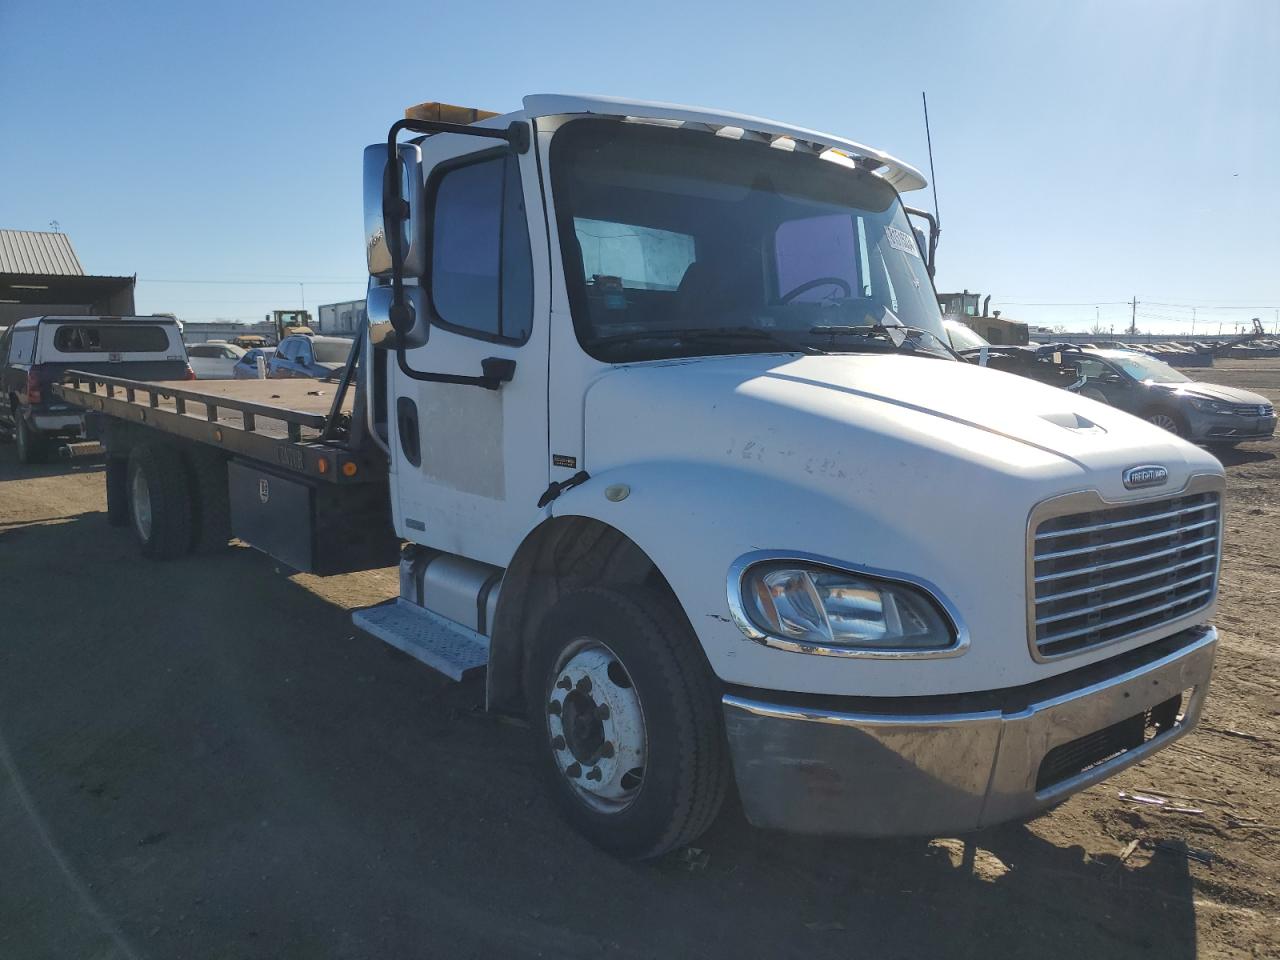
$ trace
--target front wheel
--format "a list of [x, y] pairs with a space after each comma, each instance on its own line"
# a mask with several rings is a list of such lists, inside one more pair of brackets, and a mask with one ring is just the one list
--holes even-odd
[[1180, 437], [1187, 437], [1188, 430], [1185, 420], [1178, 414], [1171, 411], [1157, 411], [1146, 416], [1147, 421]]
[[692, 841], [712, 823], [722, 803], [729, 772], [716, 686], [688, 625], [665, 597], [645, 589], [590, 588], [563, 596], [547, 615], [527, 663], [526, 694], [539, 764], [565, 817], [592, 842], [618, 856], [637, 859], [655, 857]]

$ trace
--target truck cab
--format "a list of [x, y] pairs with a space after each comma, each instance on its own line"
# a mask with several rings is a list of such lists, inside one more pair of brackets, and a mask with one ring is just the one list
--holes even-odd
[[651, 856], [693, 839], [714, 817], [731, 775], [752, 823], [797, 831], [876, 835], [951, 833], [1032, 815], [1183, 736], [1199, 717], [1211, 670], [1224, 472], [1213, 456], [1133, 416], [1040, 383], [960, 362], [948, 345], [932, 280], [899, 194], [926, 185], [912, 166], [851, 140], [754, 117], [664, 104], [562, 96], [529, 96], [513, 114], [472, 113], [477, 122], [403, 121], [365, 154], [369, 329], [360, 374], [370, 437], [386, 449], [394, 530], [404, 540], [399, 601], [357, 614], [359, 625], [457, 677], [484, 667], [490, 708], [528, 714], [545, 776], [568, 819], [599, 844], [624, 856]]

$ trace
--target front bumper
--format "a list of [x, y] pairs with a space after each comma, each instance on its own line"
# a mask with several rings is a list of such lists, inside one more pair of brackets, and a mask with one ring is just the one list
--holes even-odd
[[1203, 442], [1223, 441], [1228, 442], [1269, 439], [1274, 435], [1277, 423], [1277, 416], [1258, 417], [1219, 413], [1193, 411], [1188, 418], [1190, 439]]
[[[789, 702], [765, 701], [743, 691], [723, 697], [727, 733], [746, 817], [756, 826], [797, 832], [873, 836], [954, 834], [1031, 816], [1139, 761], [1190, 731], [1198, 721], [1210, 679], [1218, 639], [1215, 628], [1202, 625], [1104, 662], [1025, 687], [980, 694], [894, 699], [808, 697], [778, 694]], [[1159, 727], [1150, 725], [1153, 711]]]

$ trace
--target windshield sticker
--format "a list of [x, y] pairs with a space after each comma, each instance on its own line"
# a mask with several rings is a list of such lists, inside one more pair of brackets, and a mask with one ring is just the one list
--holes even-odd
[[886, 226], [885, 235], [891, 247], [920, 259], [921, 257], [915, 238], [909, 233], [892, 226]]

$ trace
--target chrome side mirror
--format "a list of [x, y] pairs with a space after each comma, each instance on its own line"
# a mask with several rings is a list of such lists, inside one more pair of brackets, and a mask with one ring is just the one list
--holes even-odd
[[400, 344], [409, 349], [425, 345], [429, 336], [429, 324], [425, 293], [420, 286], [406, 286], [403, 290], [403, 297], [409, 320], [403, 335], [396, 331], [391, 320], [390, 311], [393, 297], [391, 285], [381, 285], [375, 280], [371, 280], [366, 299], [366, 308], [371, 346], [392, 349]]
[[417, 144], [404, 143], [397, 145], [400, 162], [398, 196], [387, 197], [386, 173], [388, 150], [386, 144], [376, 144], [365, 147], [363, 163], [363, 183], [365, 236], [368, 270], [372, 277], [383, 278], [390, 277], [392, 272], [392, 258], [387, 240], [386, 201], [399, 199], [398, 224], [401, 231], [401, 248], [404, 253], [403, 276], [407, 278], [420, 276], [425, 269], [426, 253], [426, 218], [424, 181], [421, 149]]

